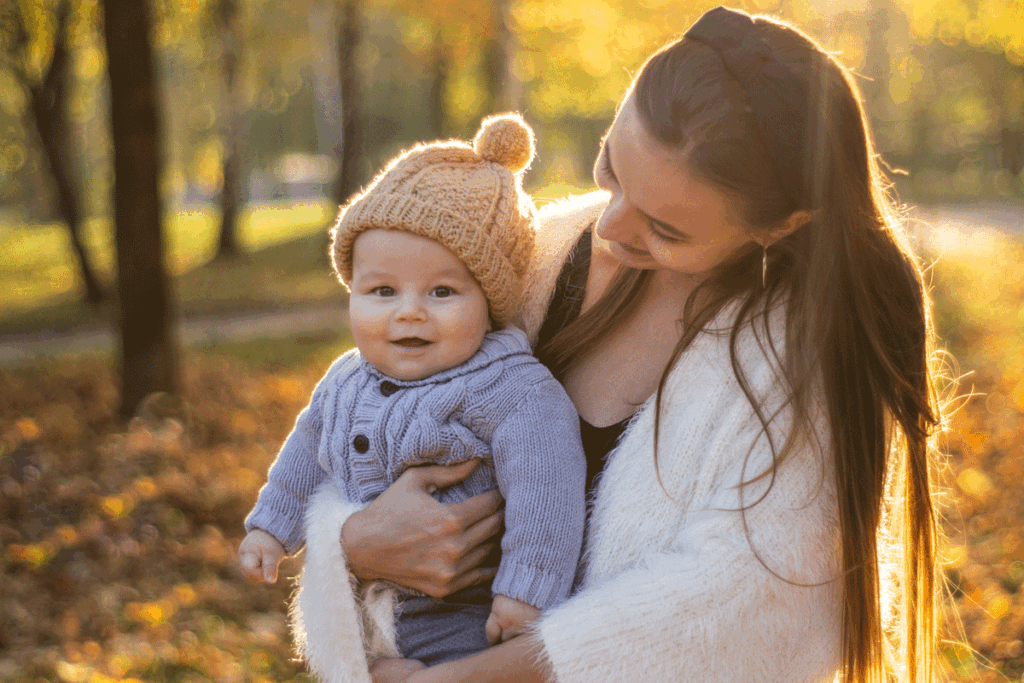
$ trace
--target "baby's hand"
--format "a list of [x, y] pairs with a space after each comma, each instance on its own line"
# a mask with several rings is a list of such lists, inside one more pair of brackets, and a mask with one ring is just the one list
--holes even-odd
[[285, 550], [282, 544], [270, 534], [260, 529], [254, 529], [248, 533], [240, 545], [238, 553], [241, 567], [244, 574], [248, 579], [257, 582], [275, 583], [277, 579], [278, 567], [285, 554]]
[[493, 601], [491, 611], [485, 626], [485, 633], [489, 643], [493, 645], [503, 642], [526, 632], [526, 627], [541, 615], [541, 611], [532, 605], [501, 595], [496, 595]]

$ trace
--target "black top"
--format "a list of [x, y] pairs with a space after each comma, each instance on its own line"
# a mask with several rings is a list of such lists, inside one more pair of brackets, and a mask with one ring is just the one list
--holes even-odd
[[[570, 253], [560, 272], [552, 299], [538, 336], [537, 348], [539, 349], [579, 316], [585, 292], [591, 257], [591, 229], [587, 228], [580, 237]], [[597, 477], [603, 469], [607, 455], [613, 449], [629, 423], [630, 418], [605, 427], [595, 427], [580, 417], [581, 438], [587, 462], [587, 495], [591, 494]], [[540, 355], [539, 360], [547, 366], [547, 359]]]

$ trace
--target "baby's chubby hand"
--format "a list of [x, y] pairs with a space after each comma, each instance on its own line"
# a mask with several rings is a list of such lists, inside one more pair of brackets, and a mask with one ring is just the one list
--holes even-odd
[[532, 605], [501, 595], [496, 595], [493, 601], [491, 611], [485, 626], [485, 633], [489, 643], [493, 645], [503, 642], [526, 632], [527, 626], [541, 615], [541, 611]]
[[285, 555], [285, 550], [282, 544], [270, 534], [260, 529], [253, 529], [246, 536], [240, 545], [238, 553], [242, 571], [248, 579], [257, 582], [276, 583], [279, 565]]

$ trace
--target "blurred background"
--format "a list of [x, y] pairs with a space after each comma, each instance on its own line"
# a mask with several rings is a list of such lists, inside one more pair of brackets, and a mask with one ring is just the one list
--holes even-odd
[[[419, 140], [473, 136], [484, 114], [521, 110], [538, 133], [538, 154], [524, 181], [539, 203], [591, 189], [590, 167], [621, 93], [646, 57], [716, 3], [678, 0], [290, 0], [0, 0], [0, 562], [0, 681], [311, 681], [294, 660], [285, 617], [296, 560], [286, 561], [285, 577], [273, 587], [247, 585], [234, 565], [242, 521], [282, 440], [329, 361], [351, 346], [343, 292], [329, 269], [327, 232], [339, 206], [399, 150]], [[880, 155], [923, 263], [935, 305], [947, 416], [939, 441], [943, 466], [938, 486], [947, 538], [943, 555], [948, 597], [943, 660], [953, 681], [1024, 681], [1024, 353], [1024, 3], [1020, 0], [766, 0], [737, 6], [782, 17], [823, 43], [857, 78]]]

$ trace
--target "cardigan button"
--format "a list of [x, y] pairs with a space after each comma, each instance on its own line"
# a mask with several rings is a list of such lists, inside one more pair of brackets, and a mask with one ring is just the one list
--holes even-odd
[[379, 387], [380, 391], [385, 397], [389, 397], [399, 390], [399, 386], [392, 382], [388, 381], [383, 381]]
[[369, 448], [369, 439], [364, 435], [360, 434], [356, 435], [353, 441], [353, 446], [355, 450], [359, 453], [366, 453]]

